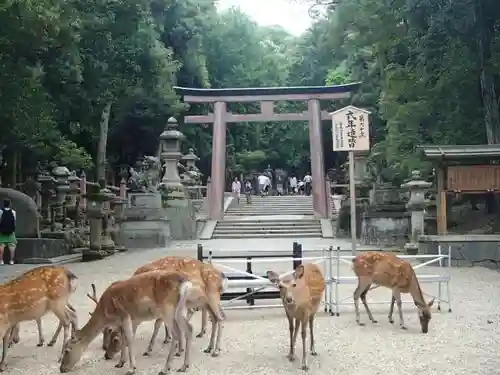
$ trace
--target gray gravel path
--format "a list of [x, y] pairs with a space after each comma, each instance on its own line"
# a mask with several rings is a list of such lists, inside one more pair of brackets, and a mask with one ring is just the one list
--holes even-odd
[[[409, 330], [405, 332], [387, 322], [388, 305], [373, 305], [372, 310], [379, 320], [378, 324], [359, 327], [355, 324], [352, 306], [342, 307], [340, 317], [331, 317], [321, 312], [316, 321], [316, 346], [319, 356], [315, 358], [310, 357], [310, 373], [320, 375], [344, 374], [348, 375], [455, 374], [491, 375], [500, 373], [500, 355], [498, 349], [500, 334], [500, 273], [483, 268], [450, 269], [452, 277], [453, 312], [434, 312], [429, 335], [420, 334], [415, 308], [411, 305], [405, 306], [405, 316]], [[249, 311], [233, 310], [227, 312], [221, 357], [213, 359], [200, 351], [208, 343], [208, 338], [195, 339], [190, 375], [211, 374], [262, 374], [266, 375], [300, 373], [300, 356], [294, 364], [285, 359], [288, 348], [288, 330], [283, 311], [279, 309], [262, 309]], [[81, 324], [85, 323], [94, 304], [85, 295], [91, 282], [95, 282], [100, 292], [113, 281], [129, 277], [138, 266], [163, 256], [176, 254], [195, 255], [195, 242], [185, 242], [168, 248], [120, 254], [99, 262], [68, 265], [79, 278], [79, 286], [71, 301], [77, 309]], [[28, 374], [52, 374], [59, 373], [56, 361], [60, 343], [54, 348], [36, 348], [37, 336], [35, 322], [21, 324], [21, 342], [10, 351], [6, 373], [15, 375]], [[100, 350], [100, 340], [95, 340], [73, 373], [93, 375], [112, 374], [125, 374], [126, 369], [114, 369], [114, 361], [105, 361]], [[168, 346], [161, 344], [162, 332], [154, 353], [151, 357], [138, 357], [138, 374], [157, 374], [164, 362]], [[140, 350], [146, 348], [152, 323], [145, 323], [138, 329], [137, 342]], [[43, 321], [46, 341], [58, 324], [52, 316], [46, 316]], [[0, 277], [6, 278], [26, 270], [25, 266], [4, 267], [0, 271]], [[390, 291], [378, 290], [373, 292], [373, 299], [389, 299]], [[348, 296], [354, 288], [346, 285], [341, 294]], [[200, 317], [194, 316], [194, 326], [198, 330]], [[175, 359], [174, 368], [180, 366], [181, 360]], [[431, 286], [426, 284], [424, 290], [432, 293]], [[301, 353], [300, 338], [296, 352]], [[368, 323], [366, 315], [362, 310], [362, 318]]]

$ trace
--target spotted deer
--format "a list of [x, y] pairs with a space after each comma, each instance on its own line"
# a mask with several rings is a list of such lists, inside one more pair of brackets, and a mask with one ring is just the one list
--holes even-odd
[[401, 293], [408, 293], [412, 296], [414, 303], [418, 308], [419, 318], [422, 333], [427, 333], [429, 322], [431, 319], [431, 308], [434, 302], [434, 298], [427, 304], [424, 298], [419, 282], [413, 268], [410, 263], [397, 257], [391, 253], [381, 252], [363, 252], [353, 259], [353, 269], [358, 279], [358, 285], [354, 293], [354, 301], [356, 316], [356, 322], [360, 325], [365, 325], [360, 321], [359, 302], [360, 297], [365, 308], [369, 318], [373, 323], [377, 323], [372, 314], [366, 302], [366, 296], [372, 284], [388, 288], [392, 290], [392, 298], [388, 317], [391, 324], [395, 323], [392, 317], [395, 302], [399, 310], [400, 327], [405, 330], [407, 329], [403, 319]]
[[291, 277], [286, 277], [282, 281], [276, 272], [270, 271], [267, 272], [267, 277], [272, 284], [279, 288], [281, 298], [288, 320], [289, 325], [290, 345], [288, 357], [289, 361], [295, 361], [295, 345], [299, 329], [301, 327], [302, 345], [302, 370], [308, 370], [306, 345], [307, 327], [309, 324], [310, 334], [310, 354], [316, 356], [313, 326], [315, 317], [322, 299], [323, 293], [325, 289], [325, 282], [320, 268], [314, 264], [304, 264], [297, 267]]
[[[220, 303], [221, 295], [227, 287], [227, 278], [214, 266], [189, 257], [183, 257], [169, 256], [140, 267], [135, 271], [134, 275], [139, 275], [144, 273], [158, 270], [167, 271], [178, 271], [188, 280], [202, 288], [207, 296], [207, 306], [202, 307], [202, 325], [201, 330], [196, 337], [202, 337], [206, 331], [207, 319], [207, 310], [211, 310], [216, 312], [215, 316], [211, 315], [212, 328], [209, 346], [203, 352], [210, 353], [215, 357], [220, 353], [220, 347], [222, 327], [223, 313], [220, 307]], [[112, 359], [121, 350], [123, 333], [117, 328], [108, 328], [108, 339], [105, 351], [105, 359]], [[147, 348], [143, 355], [148, 356], [152, 352], [156, 338], [161, 327], [162, 323], [161, 319], [156, 319], [153, 332]], [[179, 350], [175, 355], [180, 356], [183, 349], [182, 340], [179, 344]], [[165, 342], [168, 342], [169, 335], [167, 327], [165, 324], [165, 331], [166, 335]], [[192, 316], [195, 310], [191, 309], [188, 313], [188, 321]]]
[[[77, 315], [76, 311], [72, 305], [68, 303], [66, 307], [66, 312], [70, 320], [71, 326], [71, 335], [73, 335], [78, 328], [78, 324]], [[19, 333], [19, 324], [15, 324], [11, 331], [9, 342], [9, 346], [10, 348], [13, 344], [17, 344], [20, 340]], [[37, 344], [38, 347], [42, 347], [45, 343], [45, 339], [43, 334], [41, 318], [36, 319], [37, 329], [38, 329], [39, 341]], [[54, 346], [58, 338], [63, 327], [63, 323], [59, 321], [59, 324], [51, 339], [48, 344], [48, 346]]]
[[63, 325], [63, 348], [69, 337], [70, 323], [67, 308], [68, 301], [71, 293], [75, 291], [77, 277], [70, 271], [63, 267], [46, 266], [35, 268], [0, 286], [0, 294], [2, 303], [0, 305], [0, 337], [3, 337], [3, 350], [0, 365], [0, 371], [4, 371], [6, 367], [5, 361], [11, 335], [14, 326], [23, 321], [38, 320], [49, 311], [53, 312]]
[[[120, 360], [116, 367], [123, 367], [127, 358], [130, 366], [127, 375], [135, 374], [136, 368], [134, 338], [137, 326], [144, 321], [160, 318], [166, 323], [172, 333], [174, 341], [180, 340], [182, 335], [186, 341], [186, 347], [183, 366], [177, 371], [185, 372], [190, 364], [190, 352], [192, 333], [192, 328], [187, 319], [187, 308], [200, 306], [206, 303], [206, 296], [203, 290], [189, 281], [177, 272], [154, 271], [134, 276], [129, 279], [116, 282], [109, 286], [102, 294], [88, 322], [79, 330], [66, 346], [60, 367], [60, 372], [65, 373], [72, 370], [95, 337], [106, 327], [115, 326], [121, 327], [124, 337]], [[175, 351], [175, 345], [171, 345], [164, 367], [160, 374], [166, 374], [170, 369], [171, 362]]]

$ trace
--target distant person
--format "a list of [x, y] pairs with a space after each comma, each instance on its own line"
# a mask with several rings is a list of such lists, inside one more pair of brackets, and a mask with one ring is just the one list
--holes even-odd
[[258, 178], [259, 192], [262, 197], [267, 191], [270, 185], [270, 181], [269, 177], [263, 174], [262, 174], [258, 176]]
[[244, 189], [245, 193], [246, 199], [247, 204], [251, 204], [251, 197], [253, 186], [252, 188], [252, 183], [248, 180], [247, 179], [244, 186], [245, 190]]
[[297, 178], [294, 176], [296, 175], [292, 175], [289, 182], [290, 183], [290, 187], [292, 194], [296, 194], [297, 192], [297, 184], [298, 186]]
[[303, 180], [300, 180], [298, 183], [298, 192], [300, 195], [304, 195], [304, 185], [305, 185]]
[[311, 195], [312, 185], [312, 177], [309, 172], [304, 176], [303, 182], [304, 180], [305, 188], [305, 194], [307, 195]]
[[241, 184], [237, 177], [235, 177], [232, 184], [232, 190], [233, 196], [237, 201], [238, 205], [239, 204], [241, 191]]
[[9, 199], [5, 199], [3, 203], [3, 207], [0, 211], [0, 264], [5, 264], [3, 259], [5, 246], [7, 246], [10, 252], [10, 259], [9, 264], [14, 264], [15, 255], [15, 251], [17, 242], [15, 233], [16, 227], [16, 214], [15, 210], [11, 209], [11, 202]]

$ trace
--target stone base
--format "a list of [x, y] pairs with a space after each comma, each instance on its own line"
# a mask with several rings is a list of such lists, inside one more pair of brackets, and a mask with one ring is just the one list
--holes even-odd
[[107, 251], [103, 250], [98, 250], [84, 249], [82, 252], [82, 260], [83, 262], [99, 260], [103, 259], [110, 255]]
[[[66, 255], [71, 253], [66, 241], [62, 239], [42, 238], [18, 238], [17, 241], [15, 261], [17, 263], [28, 263], [32, 264], [35, 260], [39, 261], [42, 259], [48, 259]], [[4, 255], [4, 262], [10, 262], [10, 253], [5, 248]]]
[[196, 239], [197, 230], [196, 225], [196, 212], [190, 200], [172, 200], [168, 202], [168, 206], [166, 210], [170, 226], [170, 237], [174, 240], [191, 240]]

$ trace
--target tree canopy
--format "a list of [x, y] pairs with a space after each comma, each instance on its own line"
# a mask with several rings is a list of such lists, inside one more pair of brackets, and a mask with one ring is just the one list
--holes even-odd
[[[450, 144], [500, 143], [499, 88], [500, 81], [500, 2], [493, 0], [289, 0], [309, 3], [314, 20], [309, 30], [297, 38], [280, 27], [261, 27], [236, 8], [218, 13], [215, 0], [141, 0], [132, 2], [121, 0], [39, 0], [8, 0], [0, 5], [0, 118], [0, 146], [4, 160], [3, 180], [13, 186], [39, 165], [62, 164], [72, 169], [97, 170], [101, 177], [103, 168], [133, 163], [140, 155], [156, 155], [160, 135], [169, 116], [180, 116], [186, 109], [173, 90], [174, 85], [194, 87], [242, 87], [339, 84], [349, 82], [362, 82], [361, 88], [352, 99], [353, 104], [371, 111], [372, 161], [385, 167], [393, 176], [407, 176], [412, 169], [428, 167], [415, 152], [415, 146], [425, 143]], [[229, 124], [227, 145], [229, 174], [245, 173], [271, 166], [301, 173], [311, 170], [307, 123]], [[205, 176], [209, 176], [212, 138], [211, 126], [181, 124], [181, 130], [186, 136], [182, 151], [192, 147], [201, 159], [199, 165]], [[338, 166], [342, 161], [332, 153], [331, 129], [325, 125], [326, 168]], [[280, 111], [301, 110], [297, 103], [279, 103]], [[239, 105], [231, 110], [243, 113], [256, 110], [253, 105]], [[193, 105], [188, 111], [199, 114], [205, 109]], [[104, 146], [107, 150], [107, 159], [96, 157]], [[329, 109], [345, 103], [334, 103]]]

